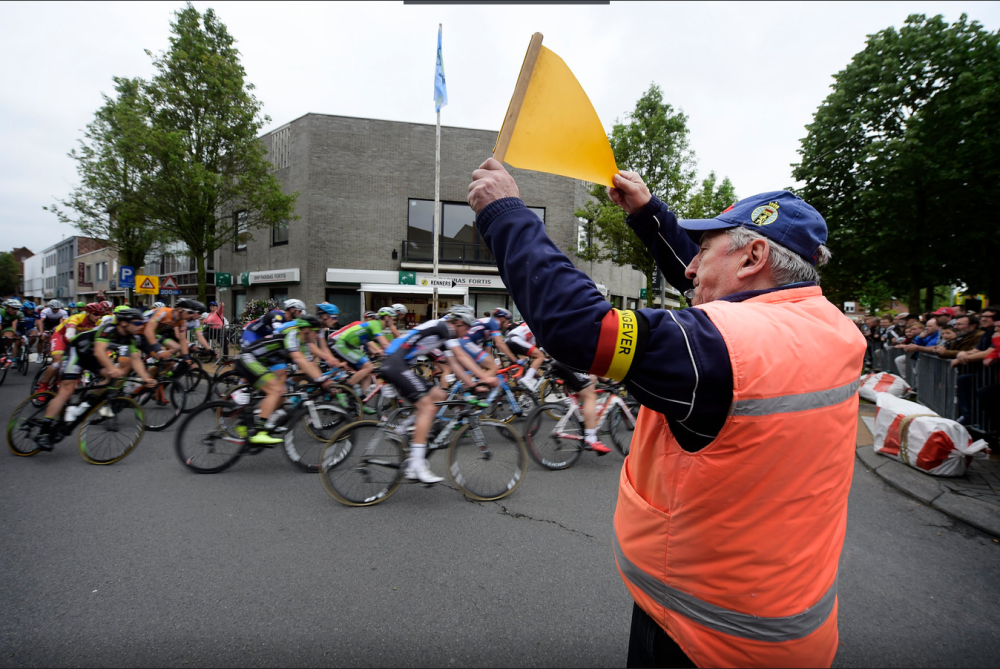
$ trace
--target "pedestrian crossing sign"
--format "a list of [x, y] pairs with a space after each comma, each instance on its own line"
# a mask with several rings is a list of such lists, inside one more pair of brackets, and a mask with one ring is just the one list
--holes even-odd
[[159, 277], [155, 276], [151, 276], [135, 275], [136, 291], [139, 294], [144, 294], [155, 295], [159, 293]]

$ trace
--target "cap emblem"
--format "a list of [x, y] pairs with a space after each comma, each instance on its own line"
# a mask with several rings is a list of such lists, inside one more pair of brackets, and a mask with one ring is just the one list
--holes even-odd
[[779, 206], [777, 202], [772, 202], [767, 205], [760, 206], [753, 210], [751, 217], [751, 221], [755, 224], [759, 226], [769, 225], [777, 219]]

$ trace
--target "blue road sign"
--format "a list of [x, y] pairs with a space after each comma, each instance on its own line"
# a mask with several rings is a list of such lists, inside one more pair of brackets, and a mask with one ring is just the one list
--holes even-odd
[[119, 270], [119, 285], [123, 288], [135, 288], [135, 271], [133, 267], [127, 266], [121, 266]]

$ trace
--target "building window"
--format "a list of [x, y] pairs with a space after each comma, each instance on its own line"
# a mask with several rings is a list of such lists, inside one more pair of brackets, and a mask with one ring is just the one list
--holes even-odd
[[288, 291], [287, 287], [270, 288], [270, 298], [278, 303], [279, 308], [281, 308], [283, 304], [288, 298]]
[[272, 246], [287, 244], [289, 236], [288, 229], [288, 220], [284, 220], [272, 228]]
[[271, 163], [274, 171], [289, 167], [289, 149], [290, 127], [286, 126], [271, 133], [271, 145], [268, 154], [268, 158]]
[[107, 281], [108, 277], [108, 264], [105, 260], [105, 262], [95, 263], [96, 273], [96, 280], [99, 282]]
[[235, 248], [237, 251], [246, 249], [248, 236], [248, 212], [245, 210], [234, 212], [235, 244]]
[[85, 283], [92, 285], [92, 265], [85, 265]]
[[610, 302], [613, 307], [619, 310], [623, 308], [623, 296], [611, 295], [610, 298]]
[[[452, 202], [442, 202], [441, 220], [439, 238], [439, 261], [460, 264], [496, 264], [475, 226], [475, 213], [466, 203]], [[430, 200], [409, 199], [408, 220], [405, 260], [430, 261], [433, 257], [434, 202]], [[545, 223], [545, 208], [529, 207]]]

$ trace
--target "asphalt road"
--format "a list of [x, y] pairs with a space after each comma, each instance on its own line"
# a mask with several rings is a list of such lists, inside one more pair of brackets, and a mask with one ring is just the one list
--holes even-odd
[[[298, 473], [278, 450], [244, 458], [226, 473], [202, 476], [189, 473], [174, 457], [172, 432], [147, 434], [137, 451], [115, 466], [86, 465], [70, 440], [29, 459], [0, 452], [0, 666], [262, 666], [393, 665], [624, 666], [632, 602], [615, 569], [610, 546], [620, 455], [586, 456], [570, 471], [546, 472], [532, 464], [521, 487], [500, 503], [472, 503], [450, 488], [406, 485], [383, 505], [364, 509], [344, 508], [327, 495], [316, 476]], [[1000, 662], [1000, 543], [904, 496], [858, 465], [851, 496], [850, 519], [839, 579], [841, 644], [836, 666], [997, 666]], [[27, 379], [10, 375], [0, 389], [0, 419], [4, 423], [27, 392]], [[437, 453], [430, 465], [443, 473], [443, 456]]]

